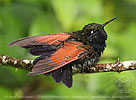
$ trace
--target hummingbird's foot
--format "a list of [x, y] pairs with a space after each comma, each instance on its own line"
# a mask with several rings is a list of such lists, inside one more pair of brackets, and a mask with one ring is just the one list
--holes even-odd
[[120, 63], [120, 59], [118, 58], [114, 65], [115, 71], [120, 73], [122, 68], [122, 64]]

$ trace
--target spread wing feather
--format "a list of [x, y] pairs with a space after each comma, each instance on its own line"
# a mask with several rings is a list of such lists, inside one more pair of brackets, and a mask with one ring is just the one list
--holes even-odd
[[33, 46], [40, 45], [58, 45], [58, 44], [62, 42], [60, 41], [63, 41], [70, 37], [71, 36], [67, 33], [56, 33], [56, 34], [42, 35], [38, 36], [34, 36], [22, 38], [18, 40], [14, 41], [9, 44], [9, 46], [16, 45], [26, 48], [29, 48]]
[[57, 50], [56, 47], [57, 46], [49, 45], [38, 45], [40, 46], [36, 45], [38, 46], [32, 46], [29, 50], [29, 52], [33, 55], [37, 56], [42, 55], [47, 56], [53, 53]]
[[85, 53], [84, 53], [85, 51], [84, 50], [86, 49], [82, 48], [79, 49], [78, 46], [80, 46], [83, 44], [79, 42], [69, 41], [68, 42], [64, 42], [64, 46], [62, 47], [52, 54], [51, 55], [50, 57], [46, 58], [43, 59], [38, 61], [34, 66], [32, 70], [33, 71], [28, 74], [31, 75], [44, 74], [55, 70], [71, 62], [81, 58], [83, 57]]

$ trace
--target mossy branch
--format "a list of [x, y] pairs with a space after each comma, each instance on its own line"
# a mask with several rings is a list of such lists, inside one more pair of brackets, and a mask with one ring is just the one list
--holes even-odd
[[[91, 73], [106, 72], [119, 72], [131, 70], [136, 70], [136, 62], [135, 60], [131, 61], [126, 61], [120, 62], [119, 58], [117, 61], [118, 62], [113, 63], [103, 64], [96, 64], [96, 66], [86, 69], [88, 70], [82, 71], [81, 72], [82, 68], [77, 68], [73, 67], [73, 70], [72, 68], [74, 74], [79, 73]], [[0, 63], [1, 65], [5, 65], [5, 66], [7, 65], [12, 67], [25, 69], [27, 70], [31, 70], [33, 67], [33, 60], [21, 59], [19, 59], [11, 57], [4, 55], [0, 55]]]

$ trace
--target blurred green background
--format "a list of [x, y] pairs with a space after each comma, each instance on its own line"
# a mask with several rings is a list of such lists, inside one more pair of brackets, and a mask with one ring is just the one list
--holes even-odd
[[[61, 0], [0, 0], [0, 54], [2, 54], [18, 58], [31, 59], [35, 59], [26, 50], [16, 46], [10, 47], [6, 46], [12, 41], [18, 39], [22, 37], [45, 34], [49, 34], [61, 32], [69, 32], [79, 30], [86, 24], [94, 22], [99, 23], [103, 23], [114, 17], [118, 17], [115, 21], [107, 25], [105, 28], [108, 34], [107, 47], [102, 56], [99, 63], [104, 63], [115, 62], [119, 57], [121, 61], [130, 60], [136, 60], [136, 49], [135, 45], [136, 41], [136, 0], [65, 0], [67, 1]], [[20, 69], [16, 69], [12, 67], [0, 66], [0, 99], [3, 100], [9, 99], [10, 100], [29, 100], [29, 98], [33, 99], [42, 100], [48, 99], [50, 100], [54, 100], [54, 98], [58, 98], [60, 100], [68, 99], [69, 100], [75, 99], [88, 100], [121, 100], [119, 99], [128, 100], [136, 100], [136, 71], [130, 71], [119, 73], [112, 72], [108, 73], [82, 74], [74, 75], [74, 80], [72, 88], [68, 88], [61, 83], [59, 84], [55, 83], [51, 77], [41, 75], [37, 76], [26, 76], [28, 71]], [[26, 97], [27, 98], [21, 98]]]

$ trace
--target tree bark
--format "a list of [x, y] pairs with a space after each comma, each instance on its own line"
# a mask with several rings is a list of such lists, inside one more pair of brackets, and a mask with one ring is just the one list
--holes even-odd
[[[96, 66], [92, 67], [87, 67], [89, 68], [84, 71], [80, 71], [82, 70], [82, 68], [78, 68], [74, 67], [72, 68], [73, 72], [73, 74], [82, 73], [92, 73], [107, 72], [119, 72], [131, 70], [136, 70], [136, 61], [134, 60], [130, 61], [126, 61], [120, 62], [119, 57], [115, 63], [101, 64], [96, 64]], [[30, 72], [33, 67], [33, 60], [23, 59], [19, 59], [11, 57], [4, 55], [0, 55], [0, 64], [5, 66], [9, 66], [17, 68], [21, 68], [23, 69], [30, 70]]]

